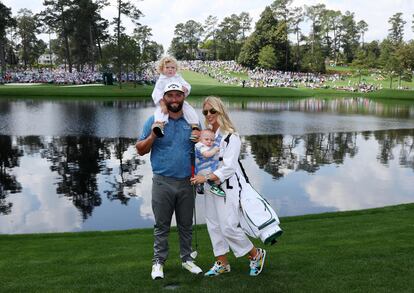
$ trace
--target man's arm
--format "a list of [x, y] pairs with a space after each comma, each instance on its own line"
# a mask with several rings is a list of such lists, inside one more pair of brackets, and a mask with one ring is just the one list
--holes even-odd
[[155, 140], [156, 136], [152, 131], [151, 133], [146, 139], [137, 141], [136, 145], [135, 146], [138, 153], [138, 154], [142, 156], [150, 152], [152, 145]]
[[[144, 126], [144, 131], [140, 138], [137, 142], [135, 146], [137, 151], [139, 155], [144, 155], [150, 152], [151, 149], [154, 141], [155, 141], [156, 137], [155, 133], [151, 130], [160, 123], [156, 123], [158, 122], [152, 123], [154, 119], [148, 119]], [[151, 127], [148, 126], [151, 125]]]

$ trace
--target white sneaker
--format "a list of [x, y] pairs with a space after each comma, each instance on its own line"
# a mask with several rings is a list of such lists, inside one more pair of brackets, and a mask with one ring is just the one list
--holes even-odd
[[158, 279], [163, 279], [164, 277], [163, 269], [163, 265], [159, 263], [155, 263], [154, 265], [153, 263], [152, 269], [151, 276], [153, 280]]
[[201, 268], [196, 265], [193, 261], [187, 261], [182, 263], [182, 267], [187, 270], [194, 274], [198, 274], [202, 273], [202, 272]]

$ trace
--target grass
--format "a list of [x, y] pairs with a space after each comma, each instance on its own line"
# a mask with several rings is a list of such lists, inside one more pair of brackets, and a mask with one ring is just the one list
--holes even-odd
[[[282, 225], [285, 231], [278, 245], [267, 247], [268, 255], [265, 269], [259, 277], [252, 278], [247, 275], [248, 265], [247, 258], [237, 259], [230, 257], [233, 272], [216, 278], [208, 278], [201, 276], [194, 276], [181, 269], [178, 254], [177, 234], [174, 228], [170, 237], [170, 256], [164, 270], [166, 276], [165, 280], [151, 281], [150, 274], [152, 247], [152, 229], [124, 231], [21, 235], [0, 235], [0, 292], [128, 292], [132, 291], [147, 292], [159, 292], [166, 288], [176, 288], [177, 292], [393, 292], [411, 292], [414, 287], [414, 204], [396, 206], [369, 210], [322, 214], [283, 218]], [[205, 226], [198, 227], [199, 254], [197, 263], [206, 271], [214, 260]]]
[[[359, 93], [340, 91], [329, 89], [306, 89], [284, 88], [244, 88], [232, 86], [201, 85], [193, 84], [190, 98], [197, 97], [204, 97], [210, 95], [214, 95], [231, 98], [247, 98], [251, 99], [260, 98], [306, 98], [313, 97], [326, 98], [349, 97], [366, 97], [374, 99], [409, 100], [414, 101], [414, 91], [398, 90], [389, 90], [385, 89], [369, 93]], [[49, 85], [27, 86], [0, 86], [0, 98], [17, 99], [25, 99], [29, 98], [34, 99], [106, 99], [110, 100], [117, 99], [149, 99], [152, 91], [152, 86], [147, 85], [134, 87], [133, 85], [127, 84], [120, 89], [116, 86], [82, 87], [66, 87]]]
[[[288, 88], [243, 88], [238, 86], [224, 85], [209, 77], [198, 73], [187, 71], [182, 71], [183, 76], [192, 86], [190, 98], [195, 97], [204, 97], [210, 95], [233, 98], [246, 98], [250, 99], [259, 98], [306, 98], [313, 97], [326, 98], [349, 97], [367, 97], [373, 99], [380, 99], [403, 100], [414, 101], [414, 91], [404, 90], [395, 90], [385, 89], [369, 93], [358, 93], [329, 89]], [[110, 100], [117, 99], [150, 99], [153, 87], [148, 85], [138, 85], [135, 87], [131, 84], [124, 84], [121, 90], [117, 85], [111, 86], [73, 87], [50, 85], [24, 86], [0, 86], [0, 98], [11, 98], [16, 99], [20, 98], [59, 99], [106, 99]]]

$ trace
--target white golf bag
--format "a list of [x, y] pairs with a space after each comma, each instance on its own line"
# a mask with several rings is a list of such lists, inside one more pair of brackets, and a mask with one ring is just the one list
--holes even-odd
[[[260, 239], [265, 244], [274, 244], [277, 242], [277, 238], [282, 235], [283, 231], [279, 226], [280, 222], [276, 213], [270, 205], [250, 184], [248, 177], [239, 159], [239, 165], [243, 178], [241, 178], [236, 174], [240, 189], [239, 196], [239, 201], [240, 205], [239, 210], [239, 216], [240, 226], [245, 232], [245, 233], [251, 237]], [[228, 134], [224, 141], [228, 145], [231, 134]]]
[[260, 239], [264, 244], [275, 244], [277, 239], [284, 231], [279, 227], [280, 221], [275, 211], [270, 205], [249, 183], [244, 183], [240, 195], [240, 226], [249, 236]]

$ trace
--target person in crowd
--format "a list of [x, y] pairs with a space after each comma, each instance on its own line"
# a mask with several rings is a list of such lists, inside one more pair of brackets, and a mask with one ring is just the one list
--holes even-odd
[[180, 250], [180, 256], [182, 263], [182, 267], [194, 274], [199, 274], [203, 271], [197, 266], [191, 256], [192, 250], [192, 226], [194, 199], [193, 189], [190, 183], [193, 148], [193, 143], [188, 139], [192, 132], [191, 127], [184, 118], [183, 107], [185, 96], [185, 92], [182, 85], [176, 81], [165, 85], [163, 92], [163, 101], [168, 111], [168, 122], [164, 127], [164, 137], [159, 139], [152, 130], [161, 123], [156, 121], [153, 115], [145, 122], [142, 132], [136, 144], [136, 148], [139, 155], [144, 155], [150, 152], [150, 159], [153, 173], [152, 196], [152, 208], [155, 220], [154, 233], [154, 251], [151, 275], [152, 279], [164, 279], [164, 265], [168, 256], [168, 238], [173, 212], [175, 214], [179, 236]]
[[260, 248], [256, 248], [239, 225], [239, 192], [242, 185], [247, 184], [242, 173], [238, 160], [240, 153], [241, 141], [232, 122], [229, 117], [227, 110], [221, 99], [213, 96], [208, 96], [203, 103], [203, 114], [205, 118], [206, 127], [210, 128], [215, 134], [215, 141], [220, 147], [220, 164], [216, 170], [205, 175], [195, 175], [191, 180], [192, 184], [202, 184], [210, 180], [215, 181], [219, 180], [222, 184], [226, 197], [216, 196], [210, 192], [206, 192], [205, 197], [205, 214], [208, 231], [213, 248], [213, 252], [216, 259], [215, 263], [205, 275], [208, 276], [217, 276], [221, 274], [230, 272], [231, 268], [226, 254], [231, 250], [237, 258], [248, 255], [250, 262], [250, 276], [258, 276], [262, 271], [264, 266], [266, 255], [266, 251]]
[[[165, 124], [169, 122], [168, 110], [163, 99], [164, 89], [166, 85], [173, 82], [182, 84], [185, 97], [189, 95], [191, 88], [190, 84], [187, 82], [177, 73], [178, 69], [178, 63], [176, 59], [169, 56], [165, 56], [158, 62], [158, 70], [160, 74], [152, 93], [152, 98], [156, 106], [156, 109], [154, 113], [155, 121], [159, 122], [153, 130], [157, 137], [163, 137], [164, 133], [163, 129]], [[183, 112], [184, 118], [194, 129], [198, 129], [199, 119], [197, 114], [194, 109], [186, 100], [183, 105]]]

